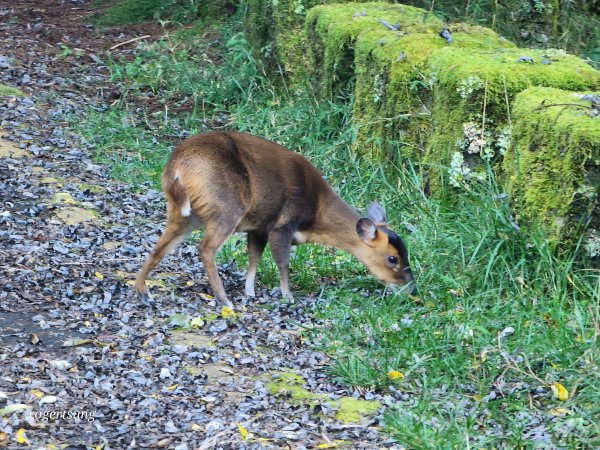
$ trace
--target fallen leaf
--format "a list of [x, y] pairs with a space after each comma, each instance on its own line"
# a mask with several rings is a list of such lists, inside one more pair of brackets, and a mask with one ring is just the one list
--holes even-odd
[[243, 439], [248, 439], [249, 436], [249, 432], [240, 424], [238, 424], [238, 430], [241, 435]]
[[551, 388], [554, 394], [559, 400], [564, 401], [568, 400], [569, 396], [568, 390], [560, 383], [558, 382], [554, 382], [551, 386]]
[[86, 344], [92, 342], [90, 339], [70, 339], [63, 342], [62, 347], [72, 347], [81, 345]]
[[96, 272], [95, 275], [98, 279], [102, 280], [104, 277], [100, 272]]
[[190, 321], [190, 317], [186, 314], [180, 313], [170, 316], [167, 320], [167, 322], [173, 327], [186, 327], [188, 326]]
[[58, 401], [58, 397], [54, 396], [46, 396], [42, 398], [41, 398], [39, 402], [40, 407], [41, 406], [47, 403], [54, 403]]
[[564, 415], [571, 414], [570, 410], [563, 408], [562, 408], [558, 407], [560, 408], [555, 408], [551, 410], [550, 411], [551, 414], [557, 417], [560, 416]]
[[10, 404], [12, 405], [8, 405], [0, 410], [0, 417], [11, 414], [15, 412], [20, 411], [32, 408], [28, 405], [24, 404]]
[[34, 389], [30, 391], [35, 397], [39, 399], [43, 397], [44, 395], [45, 394], [41, 391], [36, 389]]
[[197, 318], [192, 319], [190, 323], [190, 327], [195, 328], [202, 328], [205, 324], [204, 320], [200, 317], [195, 317]]
[[235, 313], [232, 308], [228, 307], [223, 307], [221, 311], [221, 316], [224, 318], [231, 317], [235, 316]]
[[396, 371], [389, 371], [387, 374], [387, 375], [390, 380], [394, 380], [401, 379], [405, 376], [404, 375], [402, 372]]
[[29, 444], [29, 442], [26, 436], [25, 435], [25, 430], [24, 428], [20, 428], [16, 433], [15, 435], [15, 439], [17, 443], [24, 444]]

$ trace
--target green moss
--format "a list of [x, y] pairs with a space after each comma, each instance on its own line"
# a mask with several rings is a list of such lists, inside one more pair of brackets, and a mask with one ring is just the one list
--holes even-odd
[[[589, 66], [582, 60], [559, 50], [499, 49], [492, 51], [475, 51], [471, 49], [445, 48], [431, 57], [428, 64], [434, 91], [434, 101], [432, 109], [433, 131], [427, 150], [426, 161], [434, 165], [447, 165], [455, 152], [464, 154], [465, 164], [476, 171], [482, 157], [494, 160], [500, 157], [505, 149], [506, 135], [515, 121], [511, 119], [510, 104], [515, 95], [531, 86], [544, 86], [572, 90], [594, 89], [600, 85], [600, 73]], [[434, 191], [448, 181], [446, 176], [434, 175], [431, 180]], [[530, 57], [534, 62], [522, 61]]]
[[[421, 9], [405, 5], [373, 2], [375, 3], [351, 3], [319, 6], [309, 10], [306, 21], [306, 31], [314, 61], [314, 78], [322, 95], [326, 97], [342, 92], [354, 75], [354, 55], [355, 43], [361, 34], [373, 31], [378, 35], [377, 42], [372, 43], [376, 47], [386, 40], [393, 41], [408, 33], [426, 30], [430, 27], [440, 28], [443, 22]], [[380, 18], [392, 25], [399, 24], [399, 31], [391, 31], [380, 22]]]
[[593, 230], [600, 230], [600, 210], [598, 206], [598, 194], [600, 186], [600, 117], [589, 117], [591, 101], [582, 99], [583, 93], [568, 92], [554, 88], [535, 87], [526, 90], [516, 96], [513, 106], [513, 137], [503, 162], [504, 183], [519, 217], [528, 222], [534, 222], [544, 225], [553, 237], [564, 239], [577, 238], [580, 234], [578, 223], [591, 217]]
[[342, 397], [335, 401], [325, 394], [314, 393], [302, 387], [304, 384], [304, 379], [296, 373], [289, 371], [278, 371], [267, 375], [268, 381], [266, 385], [272, 395], [287, 395], [293, 400], [303, 403], [307, 403], [314, 406], [324, 402], [330, 403], [337, 409], [335, 418], [346, 423], [354, 423], [359, 422], [366, 417], [375, 414], [382, 406], [380, 402], [363, 400], [350, 397]]
[[380, 402], [374, 401], [367, 401], [350, 397], [342, 397], [339, 401], [339, 408], [336, 414], [336, 418], [346, 423], [353, 423], [360, 422], [362, 418], [375, 414], [382, 406]]
[[0, 85], [0, 97], [16, 96], [17, 97], [24, 97], [25, 95], [23, 92], [16, 88], [9, 86], [1, 84]]
[[386, 150], [386, 143], [399, 142], [403, 143], [403, 157], [420, 158], [430, 133], [431, 113], [431, 96], [429, 71], [426, 64], [430, 57], [446, 47], [486, 50], [503, 47], [515, 47], [512, 43], [486, 28], [462, 24], [458, 24], [452, 27], [453, 42], [450, 44], [438, 35], [443, 26], [440, 21], [430, 21], [427, 26], [417, 26], [391, 37], [382, 30], [370, 31], [359, 36], [356, 45], [356, 70], [357, 74], [355, 94], [354, 117], [360, 128], [359, 145], [369, 148], [368, 153]]
[[106, 189], [100, 186], [83, 183], [82, 183], [77, 185], [80, 190], [83, 191], [88, 191], [95, 194], [102, 194], [105, 190]]

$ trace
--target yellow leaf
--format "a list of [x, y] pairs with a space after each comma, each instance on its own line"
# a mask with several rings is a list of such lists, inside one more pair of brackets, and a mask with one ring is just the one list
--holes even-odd
[[25, 430], [24, 428], [20, 428], [16, 433], [15, 436], [16, 442], [22, 444], [29, 444], [29, 442], [26, 436], [25, 435]]
[[425, 307], [428, 308], [435, 308], [435, 304], [434, 303], [430, 301], [426, 301], [424, 304]]
[[241, 435], [243, 439], [248, 439], [249, 436], [249, 432], [240, 424], [238, 424], [238, 430]]
[[190, 327], [195, 328], [202, 328], [205, 324], [204, 319], [203, 321], [202, 317], [197, 317], [193, 319], [192, 319], [190, 323]]
[[188, 281], [187, 280], [186, 285], [190, 287], [193, 286], [194, 286], [194, 282], [190, 281]]
[[96, 272], [95, 275], [98, 279], [102, 280], [104, 277], [100, 272]]
[[551, 388], [554, 394], [558, 399], [562, 401], [566, 401], [569, 397], [569, 395], [568, 391], [562, 384], [558, 382], [554, 382], [551, 386]]
[[339, 440], [335, 440], [337, 441], [332, 441], [325, 443], [320, 444], [316, 447], [322, 449], [336, 448], [340, 447], [338, 446], [344, 444], [348, 441]]
[[44, 395], [45, 394], [41, 391], [35, 389], [30, 391], [35, 397], [39, 399], [43, 397]]
[[221, 316], [224, 318], [231, 317], [235, 316], [235, 313], [232, 308], [228, 307], [223, 307], [221, 311]]
[[174, 384], [172, 385], [168, 387], [167, 386], [167, 390], [171, 391], [176, 389], [179, 385], [180, 384]]
[[473, 397], [474, 399], [474, 400], [478, 401], [482, 401], [483, 397], [481, 394], [478, 394]]
[[204, 427], [196, 423], [193, 423], [191, 426], [192, 430], [197, 431], [204, 431]]
[[571, 414], [570, 410], [563, 408], [555, 408], [551, 410], [550, 409], [550, 413], [556, 417], [564, 415]]
[[485, 362], [487, 359], [487, 352], [489, 351], [485, 350], [481, 353], [480, 357], [482, 362]]
[[390, 380], [394, 380], [401, 379], [405, 376], [404, 375], [402, 372], [396, 371], [389, 371], [387, 374], [387, 375]]

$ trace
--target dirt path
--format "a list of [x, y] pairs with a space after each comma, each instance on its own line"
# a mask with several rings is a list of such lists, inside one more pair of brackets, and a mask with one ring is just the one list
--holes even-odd
[[[160, 192], [137, 194], [107, 178], [107, 169], [92, 163], [88, 146], [60, 122], [62, 114], [77, 114], [85, 121], [85, 108], [91, 104], [101, 107], [112, 91], [101, 59], [109, 47], [142, 34], [159, 35], [160, 29], [151, 25], [97, 32], [86, 23], [93, 2], [44, 0], [0, 4], [0, 83], [20, 88], [28, 95], [24, 98], [0, 98], [0, 342], [0, 447], [22, 448], [24, 443], [47, 448], [163, 448], [334, 448], [382, 448], [384, 439], [377, 430], [383, 404], [394, 400], [370, 393], [367, 403], [360, 394], [329, 382], [323, 369], [329, 360], [300, 336], [299, 329], [309, 323], [310, 299], [304, 299], [292, 306], [282, 305], [267, 293], [256, 299], [237, 298], [236, 303], [245, 308], [234, 317], [222, 317], [210, 297], [196, 244], [185, 244], [153, 274], [156, 309], [143, 308], [132, 296], [130, 282], [164, 223], [164, 206]], [[229, 292], [242, 293], [242, 273], [223, 268]], [[126, 45], [116, 51], [131, 52]]]

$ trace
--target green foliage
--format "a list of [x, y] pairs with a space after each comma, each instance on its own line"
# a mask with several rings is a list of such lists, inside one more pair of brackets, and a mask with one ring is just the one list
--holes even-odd
[[225, 0], [116, 0], [108, 9], [95, 17], [95, 22], [101, 26], [118, 26], [143, 22], [149, 20], [167, 20], [178, 22], [188, 22], [200, 18], [211, 20], [215, 16], [220, 15], [225, 11], [232, 11], [235, 7], [233, 1]]
[[[408, 164], [397, 166], [387, 161], [366, 159], [355, 149], [358, 130], [351, 120], [352, 98], [333, 104], [305, 93], [281, 94], [263, 76], [244, 39], [228, 24], [220, 47], [214, 48], [203, 37], [176, 33], [145, 49], [132, 61], [112, 61], [113, 80], [131, 88], [109, 112], [91, 111], [81, 126], [88, 139], [97, 145], [97, 157], [113, 165], [115, 176], [131, 182], [155, 179], [155, 189], [169, 139], [209, 128], [227, 127], [266, 136], [308, 156], [349, 203], [363, 208], [375, 199], [386, 206], [392, 227], [406, 239], [419, 290], [419, 298], [384, 291], [350, 255], [326, 248], [308, 245], [298, 246], [292, 258], [292, 282], [296, 290], [317, 297], [315, 328], [306, 331], [308, 340], [332, 356], [331, 374], [342, 382], [367, 388], [394, 389], [406, 398], [386, 412], [386, 427], [399, 443], [410, 448], [515, 448], [536, 445], [527, 434], [534, 426], [543, 427], [551, 447], [595, 448], [598, 444], [597, 406], [600, 381], [598, 375], [599, 273], [585, 269], [588, 260], [574, 247], [555, 254], [547, 236], [536, 226], [519, 232], [512, 213], [486, 162], [482, 165], [486, 178], [466, 181], [457, 177], [453, 201], [424, 196], [424, 181]], [[220, 257], [245, 265], [245, 240], [234, 236], [227, 244]], [[271, 289], [276, 282], [276, 270], [268, 257], [259, 268], [259, 285]], [[548, 387], [554, 381], [562, 382], [574, 396], [560, 405]], [[454, 86], [469, 96], [478, 85], [477, 79]], [[404, 378], [391, 381], [386, 374], [391, 370], [404, 372]], [[399, 160], [402, 146], [391, 146], [392, 160]], [[569, 412], [556, 412], [558, 405]]]
[[142, 22], [151, 19], [157, 19], [164, 17], [165, 13], [171, 9], [177, 0], [120, 0], [110, 7], [110, 8], [97, 18], [96, 22], [100, 25], [105, 26], [113, 26], [130, 24]]

